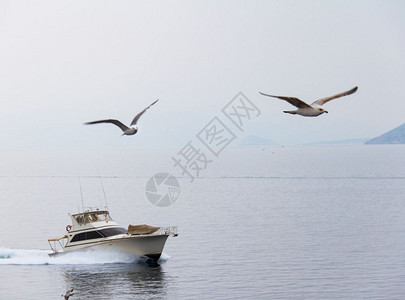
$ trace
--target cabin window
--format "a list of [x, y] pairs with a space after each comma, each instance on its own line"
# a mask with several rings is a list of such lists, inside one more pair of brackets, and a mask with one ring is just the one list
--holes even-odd
[[75, 235], [71, 241], [71, 242], [75, 242], [79, 241], [95, 239], [101, 238], [105, 237], [98, 231], [89, 231], [91, 232], [86, 232], [78, 234]]
[[86, 213], [75, 216], [75, 219], [79, 225], [100, 221], [112, 221], [112, 219], [108, 213], [109, 212], [89, 212], [91, 213]]
[[76, 220], [78, 224], [82, 224], [83, 222], [83, 217], [84, 216], [80, 215], [76, 217]]
[[89, 218], [90, 222], [94, 222], [98, 221], [98, 218], [96, 214], [94, 213], [93, 213], [89, 215]]
[[86, 240], [96, 239], [106, 237], [115, 236], [113, 235], [123, 234], [127, 233], [126, 229], [118, 227], [114, 228], [110, 228], [99, 230], [87, 232], [80, 233], [75, 235], [72, 239], [71, 242], [76, 242]]
[[99, 221], [112, 221], [112, 219], [109, 215], [108, 213], [104, 213], [102, 214], [98, 214], [97, 216]]
[[115, 236], [113, 235], [123, 234], [127, 233], [127, 230], [123, 228], [117, 227], [115, 228], [113, 228], [103, 229], [99, 231], [106, 237]]

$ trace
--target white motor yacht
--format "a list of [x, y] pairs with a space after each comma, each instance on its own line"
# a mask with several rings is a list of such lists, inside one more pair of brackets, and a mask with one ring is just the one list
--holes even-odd
[[146, 225], [129, 225], [127, 229], [120, 227], [111, 217], [108, 210], [91, 209], [84, 212], [69, 215], [72, 221], [72, 225], [67, 225], [66, 228], [67, 233], [63, 236], [59, 238], [48, 239], [52, 252], [48, 255], [53, 256], [68, 253], [72, 251], [83, 251], [91, 248], [103, 250], [114, 251], [132, 256], [135, 258], [146, 257], [153, 260], [158, 260], [162, 253], [166, 240], [170, 235], [177, 236], [177, 227], [157, 227]]

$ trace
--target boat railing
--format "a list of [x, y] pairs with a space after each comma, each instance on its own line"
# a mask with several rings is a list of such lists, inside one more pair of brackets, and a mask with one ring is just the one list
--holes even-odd
[[158, 230], [153, 233], [153, 235], [171, 235], [175, 237], [178, 236], [177, 227], [178, 226], [170, 226], [168, 227], [162, 227], [158, 229]]
[[67, 242], [67, 235], [57, 238], [54, 238], [48, 239], [48, 242], [53, 253], [56, 253], [63, 252], [63, 250]]

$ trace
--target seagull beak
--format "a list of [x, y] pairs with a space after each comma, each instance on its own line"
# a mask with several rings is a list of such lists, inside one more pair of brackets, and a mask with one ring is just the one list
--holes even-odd
[[328, 113], [328, 111], [325, 111], [325, 113]]

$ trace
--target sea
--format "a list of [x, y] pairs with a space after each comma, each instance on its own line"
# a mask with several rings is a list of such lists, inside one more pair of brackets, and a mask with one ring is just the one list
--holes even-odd
[[[74, 287], [73, 300], [78, 299], [405, 299], [405, 145], [326, 145], [321, 146], [297, 146], [229, 147], [218, 153], [208, 153], [193, 160], [189, 153], [182, 153], [183, 147], [166, 149], [79, 150], [71, 151], [0, 151], [0, 299], [63, 299], [62, 294]], [[130, 224], [147, 224], [155, 226], [178, 226], [178, 236], [168, 238], [162, 257], [156, 264], [114, 253], [90, 252], [68, 254], [58, 257], [49, 257], [50, 250], [47, 239], [65, 235], [65, 226], [71, 223], [69, 214], [87, 207], [106, 207], [115, 221], [124, 227]], [[177, 181], [178, 187], [161, 186], [155, 191], [159, 196], [170, 190], [171, 202], [161, 205], [149, 199], [147, 184], [157, 174], [171, 174]], [[184, 165], [176, 163], [181, 158]]]

